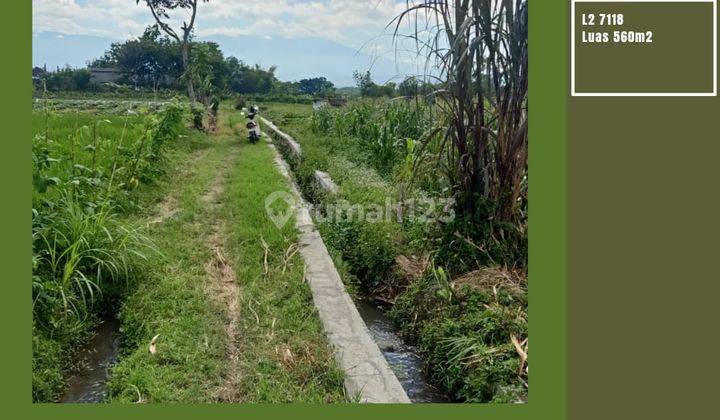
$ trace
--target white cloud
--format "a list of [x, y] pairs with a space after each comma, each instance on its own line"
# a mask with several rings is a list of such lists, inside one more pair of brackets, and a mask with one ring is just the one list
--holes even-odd
[[[405, 4], [405, 0], [309, 0], [305, 1], [281, 0], [244, 1], [238, 0], [210, 0], [210, 3], [200, 3], [196, 25], [196, 31], [199, 36], [223, 35], [237, 37], [245, 35], [256, 35], [266, 37], [319, 37], [357, 48], [382, 33], [386, 26], [399, 12]], [[33, 32], [54, 31], [59, 33], [104, 36], [119, 38], [139, 36], [147, 25], [154, 22], [142, 0], [138, 6], [134, 0], [33, 0]]]

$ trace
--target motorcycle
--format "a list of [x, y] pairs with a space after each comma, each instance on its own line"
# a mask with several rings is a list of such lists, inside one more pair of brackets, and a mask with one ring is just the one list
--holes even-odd
[[246, 125], [246, 127], [248, 130], [248, 139], [251, 144], [257, 143], [260, 139], [260, 129], [259, 125], [257, 121], [255, 121], [255, 117], [257, 113], [257, 106], [252, 106], [247, 116], [249, 120]]

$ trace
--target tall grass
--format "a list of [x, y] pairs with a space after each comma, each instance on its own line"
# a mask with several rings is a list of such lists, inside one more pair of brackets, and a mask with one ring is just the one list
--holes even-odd
[[71, 349], [87, 336], [94, 325], [98, 314], [110, 312], [113, 299], [133, 284], [140, 275], [143, 264], [154, 248], [149, 238], [138, 228], [122, 220], [121, 214], [133, 208], [132, 191], [143, 182], [150, 182], [159, 173], [164, 149], [167, 143], [177, 138], [183, 126], [184, 108], [175, 102], [154, 113], [129, 112], [122, 116], [106, 115], [94, 118], [78, 113], [53, 113], [47, 109], [34, 115], [32, 228], [33, 250], [32, 302], [33, 312], [33, 398], [37, 401], [51, 400], [62, 387], [62, 370], [66, 369]]

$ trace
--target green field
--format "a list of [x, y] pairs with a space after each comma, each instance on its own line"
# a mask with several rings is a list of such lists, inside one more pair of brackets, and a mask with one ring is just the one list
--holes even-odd
[[[266, 223], [262, 197], [275, 190], [287, 188], [283, 177], [274, 169], [271, 152], [264, 144], [249, 145], [236, 134], [241, 119], [230, 115], [235, 112], [223, 106], [217, 132], [205, 134], [188, 128], [187, 111], [180, 112], [181, 119], [169, 121], [164, 111], [123, 115], [74, 112], [36, 113], [34, 117], [36, 190], [34, 196], [34, 255], [33, 400], [51, 401], [61, 397], [65, 381], [73, 372], [74, 350], [89, 338], [102, 315], [115, 314], [121, 321], [121, 356], [109, 376], [107, 400], [111, 402], [239, 402], [344, 401], [341, 378], [315, 313], [307, 285], [301, 281], [303, 266], [296, 256], [287, 261], [280, 258], [297, 237], [291, 223], [283, 232]], [[220, 253], [234, 272], [235, 298], [220, 290], [211, 266]], [[268, 273], [263, 272], [263, 249], [258, 247], [259, 237], [267, 243], [270, 255]], [[291, 366], [284, 361], [280, 349], [295, 355]], [[148, 351], [149, 342], [158, 334], [156, 354]], [[172, 134], [159, 144], [158, 133]]]
[[[272, 152], [265, 144], [247, 144], [243, 116], [228, 103], [222, 103], [215, 131], [196, 131], [187, 102], [170, 101], [150, 108], [117, 100], [102, 108], [92, 101], [73, 101], [60, 108], [49, 102], [36, 107], [33, 116], [33, 315], [33, 400], [50, 402], [62, 397], [67, 382], [76, 371], [77, 349], [90, 339], [103, 318], [114, 316], [120, 320], [121, 350], [106, 382], [107, 402], [341, 402], [353, 397], [343, 395], [343, 373], [336, 364], [303, 279], [304, 264], [296, 251], [298, 234], [290, 222], [280, 231], [268, 221], [263, 202], [268, 193], [289, 188], [274, 166]], [[320, 210], [315, 221], [352, 295], [381, 303], [407, 342], [415, 346], [423, 358], [429, 380], [456, 402], [514, 402], [527, 400], [527, 312], [526, 235], [507, 230], [503, 242], [494, 237], [495, 229], [440, 216], [451, 207], [430, 208], [429, 201], [447, 203], [453, 187], [443, 173], [442, 136], [432, 131], [438, 108], [418, 101], [357, 100], [342, 108], [313, 109], [310, 105], [261, 102], [261, 113], [295, 138], [303, 149], [300, 159], [290, 156], [279, 141], [303, 195]], [[352, 218], [352, 206], [382, 210], [390, 202], [405, 213], [372, 221]], [[314, 171], [325, 171], [340, 188], [336, 195], [318, 188]], [[408, 203], [419, 206], [412, 211], [433, 216], [428, 220], [407, 216]]]
[[[355, 19], [358, 25], [385, 31], [371, 42], [343, 40], [356, 45], [391, 42], [397, 49], [395, 75], [372, 62], [361, 66], [364, 53], [323, 75], [334, 64], [329, 54], [293, 59], [293, 69], [257, 65], [257, 57], [231, 57], [219, 42], [197, 39], [218, 16], [215, 2], [151, 0], [134, 2], [145, 18], [125, 22], [134, 35], [111, 43], [100, 56], [87, 57], [86, 67], [32, 67], [32, 394], [34, 402], [182, 403], [269, 403], [426, 402], [519, 403], [528, 402], [528, 1], [399, 1], [372, 8], [372, 19]], [[356, 10], [312, 4], [311, 11], [290, 19], [321, 19]], [[276, 226], [279, 213], [298, 216], [299, 232], [292, 221]], [[257, 104], [264, 136], [254, 136]], [[86, 23], [69, 21], [78, 34]], [[38, 19], [38, 32], [52, 19]], [[281, 81], [282, 73], [300, 76]], [[93, 6], [78, 3], [76, 12]]]

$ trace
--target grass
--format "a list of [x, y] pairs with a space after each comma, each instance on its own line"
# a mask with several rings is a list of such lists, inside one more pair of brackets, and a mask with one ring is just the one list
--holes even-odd
[[91, 335], [99, 314], [113, 313], [116, 300], [134, 286], [142, 276], [144, 265], [154, 249], [152, 242], [133, 220], [125, 220], [123, 214], [133, 206], [136, 187], [145, 186], [161, 173], [166, 143], [175, 143], [182, 126], [182, 109], [170, 105], [162, 111], [150, 114], [128, 114], [122, 116], [103, 114], [92, 116], [67, 113], [41, 113], [33, 116], [33, 249], [33, 401], [52, 401], [58, 396], [64, 384], [64, 374], [72, 368], [74, 349]]
[[[210, 138], [202, 134], [194, 133], [191, 140], [195, 145], [192, 149], [174, 151], [169, 158], [172, 170], [155, 191], [148, 192], [142, 206], [146, 211], [142, 215], [147, 221], [155, 217], [156, 207], [164, 196], [172, 196], [177, 203], [176, 213], [162, 222], [151, 225], [150, 232], [160, 253], [148, 265], [148, 278], [126, 298], [120, 311], [124, 353], [112, 372], [108, 386], [110, 402], [135, 402], [141, 399], [146, 402], [213, 402], [212, 390], [219, 386], [225, 360], [224, 349], [226, 345], [223, 327], [224, 323], [222, 308], [214, 304], [210, 294], [204, 264], [210, 257], [210, 250], [201, 239], [209, 227], [210, 220], [204, 215], [200, 197], [215, 176], [215, 168], [228, 150], [227, 144], [214, 144]], [[151, 338], [158, 334], [157, 354], [151, 354], [148, 349]]]
[[[313, 202], [331, 204], [346, 200], [352, 204], [359, 204], [366, 208], [376, 206], [385, 209], [387, 199], [397, 203], [402, 195], [399, 186], [380, 174], [376, 169], [366, 163], [367, 155], [357, 152], [359, 140], [351, 138], [338, 139], [329, 134], [315, 132], [311, 125], [312, 107], [303, 104], [265, 104], [267, 117], [299, 142], [302, 148], [302, 160], [294, 164], [292, 168], [304, 195]], [[421, 254], [432, 246], [435, 236], [434, 225], [422, 223], [405, 218], [401, 224], [394, 220], [369, 224], [353, 220], [329, 220], [317, 221], [317, 225], [332, 253], [341, 255], [350, 275], [345, 277], [347, 283], [371, 293], [375, 290], [383, 287], [384, 279], [389, 277], [394, 259], [399, 255]], [[337, 197], [327, 197], [315, 188], [314, 170], [326, 171], [341, 188]]]
[[[245, 402], [344, 402], [342, 391], [343, 375], [333, 358], [313, 304], [309, 286], [304, 281], [304, 265], [297, 249], [297, 233], [292, 218], [279, 230], [265, 215], [264, 198], [275, 191], [289, 191], [286, 182], [275, 169], [270, 169], [273, 157], [271, 150], [265, 144], [245, 145], [229, 181], [224, 210], [226, 217], [233, 222], [229, 224], [230, 254], [237, 256], [235, 265], [242, 292], [240, 317], [243, 336], [241, 343], [241, 371], [254, 373], [242, 376], [240, 385]], [[265, 249], [262, 245], [263, 241], [267, 244], [268, 271], [264, 267]]]
[[[151, 233], [162, 255], [150, 261], [149, 278], [126, 299], [120, 312], [125, 343], [124, 355], [113, 371], [109, 386], [112, 402], [207, 402], [230, 401], [255, 402], [344, 402], [341, 372], [335, 363], [313, 306], [308, 285], [303, 282], [303, 265], [298, 255], [287, 251], [298, 239], [291, 221], [280, 231], [266, 218], [264, 204], [265, 196], [274, 191], [288, 189], [283, 178], [274, 168], [270, 149], [264, 144], [249, 145], [244, 138], [234, 135], [234, 124], [228, 120], [234, 111], [222, 104], [217, 134], [194, 134], [195, 151], [177, 151], [170, 156], [170, 165], [176, 168], [151, 196], [173, 196], [178, 210], [172, 217], [151, 227]], [[232, 344], [226, 333], [228, 310], [215, 297], [204, 265], [213, 258], [207, 239], [220, 232], [225, 254], [236, 275], [239, 292], [237, 316], [238, 339]], [[216, 206], [203, 199], [219, 178], [224, 185]], [[228, 360], [228, 347], [238, 346], [239, 363]], [[151, 339], [158, 334], [156, 354], [147, 350]], [[268, 270], [265, 274], [263, 240], [267, 246]], [[143, 217], [153, 219], [153, 211], [148, 211]]]
[[[35, 167], [40, 178], [54, 181], [33, 195], [37, 224], [71, 232], [96, 220], [99, 241], [83, 239], [77, 243], [104, 245], [89, 247], [108, 261], [108, 272], [120, 269], [124, 274], [121, 288], [105, 283], [90, 290], [98, 293], [92, 305], [82, 306], [79, 294], [71, 303], [83, 310], [53, 318], [44, 314], [45, 301], [39, 299], [33, 327], [33, 400], [50, 402], [58, 397], [74, 361], [73, 350], [92, 335], [99, 313], [115, 313], [121, 321], [122, 352], [108, 382], [108, 401], [119, 403], [142, 402], [344, 402], [342, 372], [337, 367], [313, 305], [308, 285], [303, 282], [303, 263], [296, 249], [297, 234], [291, 221], [280, 231], [265, 216], [264, 197], [272, 191], [288, 189], [283, 177], [275, 170], [270, 149], [265, 144], [247, 145], [243, 117], [223, 103], [217, 133], [206, 134], [191, 130], [179, 136], [172, 129], [164, 131], [166, 139], [147, 138], [148, 126], [153, 134], [160, 120], [154, 111], [119, 115], [111, 111], [36, 111], [33, 116]], [[239, 300], [235, 312], [219, 296], [216, 280], [209, 273], [207, 266], [215, 257], [215, 245], [222, 246], [229, 264], [235, 268]], [[117, 233], [129, 229], [151, 239], [153, 252], [144, 253], [142, 264], [134, 257], [125, 270], [124, 260], [110, 259], [116, 247], [130, 244]], [[45, 258], [37, 257], [34, 275], [34, 296], [48, 296], [47, 284], [73, 284], [75, 277], [62, 277], [61, 281], [49, 282], [48, 275], [62, 270], [43, 270]], [[107, 217], [86, 204], [106, 197], [114, 163], [118, 166], [116, 178], [126, 183], [113, 188]], [[69, 206], [59, 207], [65, 187], [82, 193]], [[80, 216], [77, 222], [65, 224], [58, 209], [67, 209]], [[70, 258], [81, 274], [98, 264], [75, 264]], [[228, 334], [228, 324], [237, 325], [237, 336]], [[155, 354], [149, 351], [150, 341], [157, 336]], [[74, 236], [64, 232], [62, 239], [69, 243]], [[267, 274], [263, 242], [267, 247]], [[84, 238], [93, 238], [84, 227]], [[126, 184], [137, 176], [138, 184]], [[66, 244], [57, 249], [75, 249]]]
[[[455, 401], [508, 403], [527, 400], [527, 360], [522, 361], [512, 338], [527, 349], [527, 303], [526, 274], [491, 268], [481, 268], [470, 253], [457, 252], [465, 244], [453, 236], [452, 224], [446, 227], [432, 224], [387, 222], [370, 224], [366, 223], [333, 222], [325, 220], [317, 223], [323, 237], [340, 264], [346, 282], [359, 283], [359, 292], [372, 296], [389, 290], [394, 294], [383, 300], [396, 302], [389, 313], [404, 338], [417, 347], [424, 359], [430, 379]], [[355, 204], [383, 204], [386, 197], [397, 198], [401, 195], [397, 184], [389, 174], [395, 171], [382, 171], [384, 165], [372, 165], [373, 154], [361, 150], [367, 139], [329, 134], [327, 130], [314, 130], [311, 108], [301, 104], [265, 104], [267, 117], [297, 141], [302, 146], [302, 159], [291, 163], [303, 193], [312, 201], [321, 203], [343, 199]], [[412, 280], [396, 274], [396, 256], [426, 253], [430, 255], [431, 265]], [[337, 197], [328, 197], [315, 189], [312, 174], [315, 169], [326, 171], [341, 189]], [[453, 271], [449, 274], [445, 269], [455, 260], [470, 260], [476, 271]], [[443, 247], [442, 233], [449, 235], [453, 248]], [[414, 190], [411, 195], [423, 197], [422, 191]], [[424, 182], [432, 187], [438, 182]], [[434, 172], [433, 177], [437, 180], [441, 176]]]

